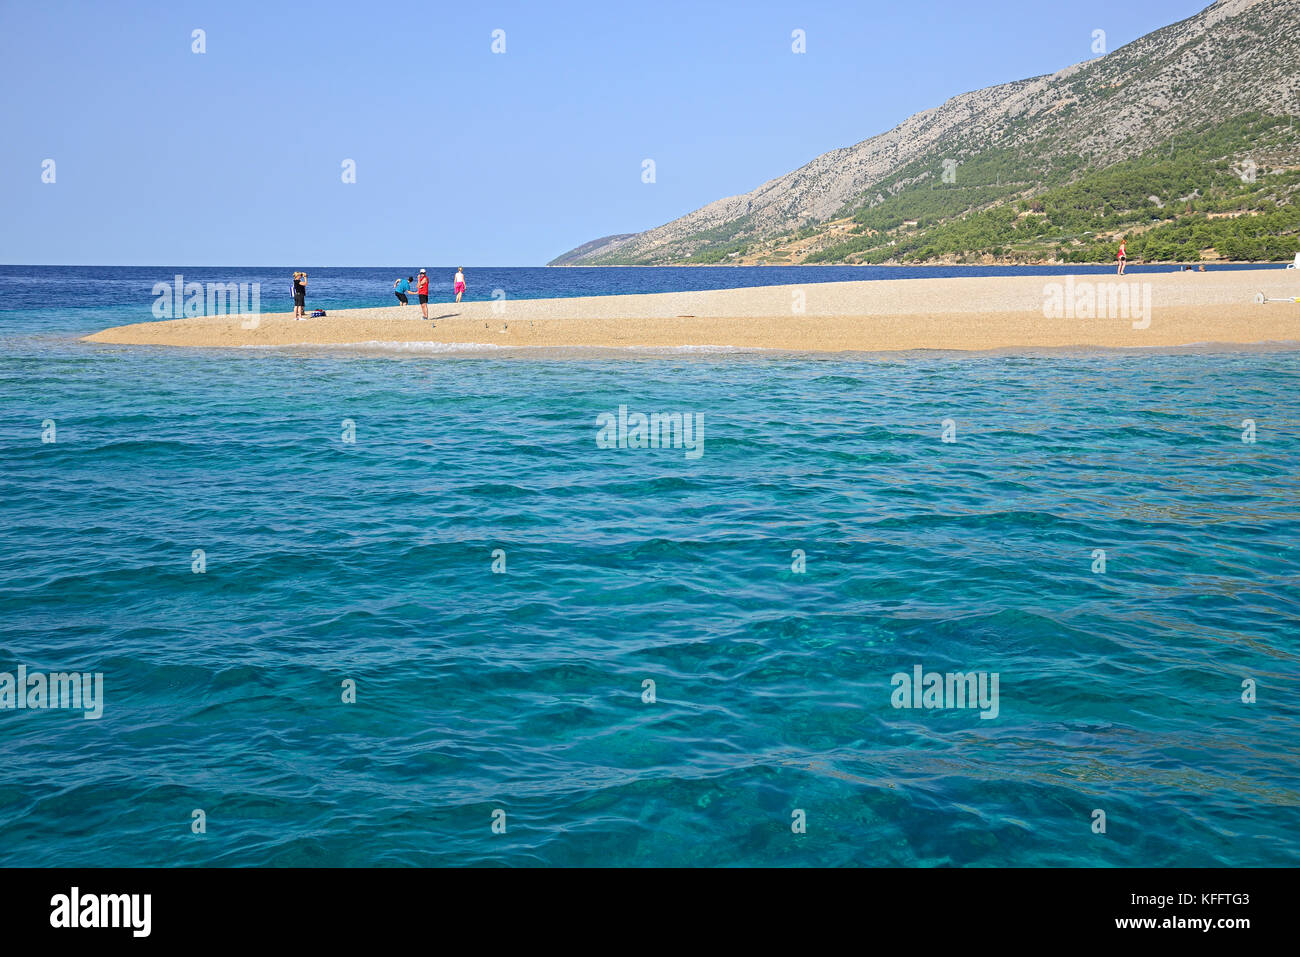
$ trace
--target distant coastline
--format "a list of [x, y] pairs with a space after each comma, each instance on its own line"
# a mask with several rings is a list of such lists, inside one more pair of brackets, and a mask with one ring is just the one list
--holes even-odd
[[[744, 263], [732, 262], [683, 262], [666, 264], [572, 263], [550, 263], [538, 268], [629, 269], [697, 268], [862, 268], [865, 264], [858, 263], [788, 262]], [[994, 266], [1015, 267], [1060, 267], [1066, 269], [1113, 266], [1113, 262], [1105, 261], [1082, 263], [1053, 260], [1030, 261], [1003, 259], [996, 259], [978, 263], [937, 261], [915, 262], [888, 262], [868, 264], [873, 268], [916, 268], [931, 267], [954, 268], [982, 268]], [[1188, 265], [1205, 266], [1208, 270], [1228, 268], [1241, 269], [1252, 267], [1263, 269], [1286, 265], [1287, 259], [1268, 260], [1134, 260], [1129, 267], [1162, 266], [1172, 268]]]

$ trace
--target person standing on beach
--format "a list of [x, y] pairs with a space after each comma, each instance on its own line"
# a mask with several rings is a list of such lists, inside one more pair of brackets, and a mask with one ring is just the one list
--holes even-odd
[[1117, 255], [1118, 265], [1118, 270], [1117, 275], [1124, 275], [1126, 263], [1126, 237], [1121, 237], [1119, 248]]
[[455, 302], [459, 304], [466, 289], [466, 285], [463, 273], [463, 267], [459, 267], [454, 278], [454, 282]]
[[425, 268], [419, 269], [419, 275], [416, 288], [423, 318], [428, 320], [428, 278]]
[[407, 295], [411, 287], [410, 284], [411, 276], [404, 279], [400, 278], [394, 282], [395, 295], [401, 305], [410, 304]]
[[305, 300], [307, 277], [306, 272], [295, 272], [293, 276], [293, 283], [292, 287], [294, 302], [294, 318], [305, 319]]

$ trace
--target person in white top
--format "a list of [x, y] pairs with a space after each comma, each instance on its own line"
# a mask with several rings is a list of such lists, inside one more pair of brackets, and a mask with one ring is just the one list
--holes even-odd
[[457, 271], [454, 277], [454, 282], [455, 302], [459, 304], [466, 289], [466, 285], [462, 267], [458, 267]]

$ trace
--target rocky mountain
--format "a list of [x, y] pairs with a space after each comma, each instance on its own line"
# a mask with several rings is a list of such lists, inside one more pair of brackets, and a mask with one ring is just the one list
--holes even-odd
[[[881, 229], [906, 230], [949, 222], [1008, 203], [1023, 202], [1119, 164], [1163, 150], [1176, 158], [1179, 138], [1234, 118], [1255, 115], [1287, 118], [1300, 110], [1300, 0], [1219, 0], [1199, 14], [1159, 30], [1110, 53], [1051, 74], [963, 94], [860, 143], [823, 154], [802, 167], [742, 195], [721, 199], [653, 230], [597, 240], [562, 256], [552, 264], [662, 264], [688, 262], [761, 261], [762, 250], [775, 251], [773, 261], [851, 261]], [[874, 221], [863, 212], [892, 203], [907, 217], [907, 198], [952, 186], [940, 210], [933, 194], [917, 207], [922, 213], [895, 226]], [[1294, 146], [1277, 139], [1270, 161], [1279, 173], [1290, 169]], [[1069, 234], [1069, 242], [1086, 244], [1097, 237]], [[1064, 232], [1050, 240], [1062, 248]]]
[[624, 233], [604, 237], [587, 242], [555, 259], [548, 264], [553, 266], [577, 264], [586, 259], [599, 257], [635, 237], [635, 233]]

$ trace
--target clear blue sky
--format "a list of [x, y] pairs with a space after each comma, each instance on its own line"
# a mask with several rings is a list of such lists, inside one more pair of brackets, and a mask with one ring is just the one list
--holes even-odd
[[[64, 3], [43, 1], [0, 5], [0, 81], [4, 102], [0, 149], [0, 263], [241, 265], [540, 264], [590, 238], [655, 227], [720, 197], [745, 192], [833, 148], [853, 144], [966, 90], [1042, 74], [1091, 57], [1092, 30], [1105, 29], [1110, 50], [1200, 10], [1209, 0], [909, 0], [901, 3], [819, 2], [479, 3], [248, 2]], [[791, 31], [806, 30], [807, 54], [791, 53]], [[195, 28], [206, 30], [206, 54], [190, 52]], [[506, 32], [506, 54], [490, 52], [495, 28]], [[56, 160], [54, 185], [40, 182], [44, 159]], [[341, 182], [343, 160], [356, 161], [356, 184]], [[640, 181], [645, 158], [656, 161], [657, 182]]]

